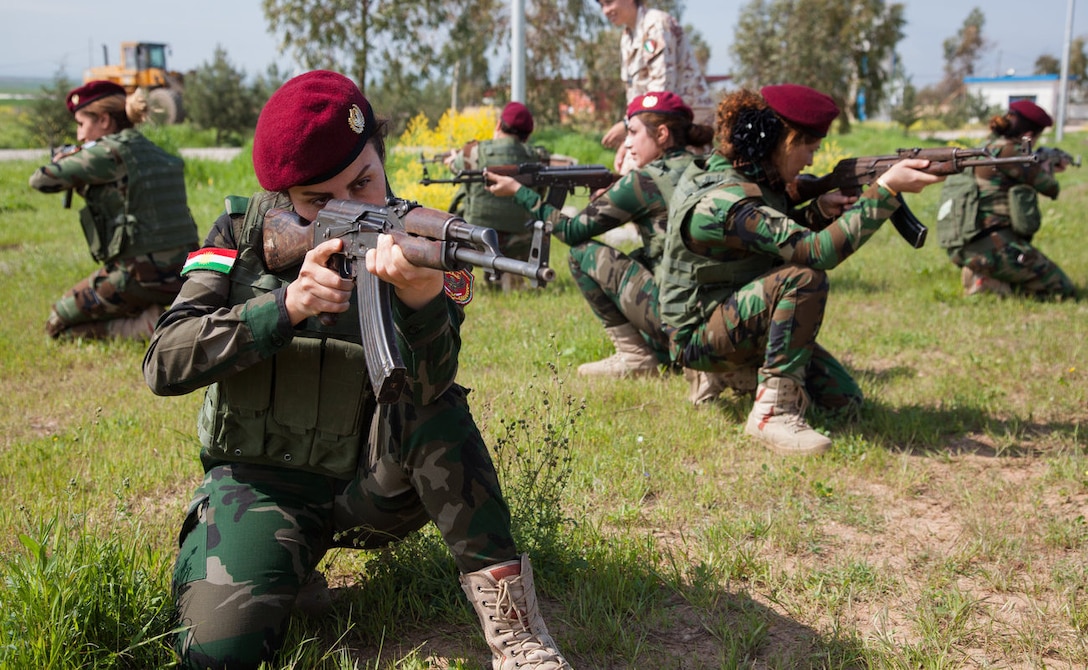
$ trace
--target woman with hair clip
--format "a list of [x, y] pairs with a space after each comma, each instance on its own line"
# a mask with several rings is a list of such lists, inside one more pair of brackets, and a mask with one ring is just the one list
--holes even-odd
[[174, 300], [182, 284], [180, 274], [188, 253], [198, 247], [197, 229], [188, 208], [182, 159], [167, 153], [142, 135], [134, 126], [147, 118], [148, 106], [142, 91], [127, 96], [123, 87], [110, 81], [91, 81], [71, 91], [65, 101], [77, 124], [78, 147], [59, 153], [30, 177], [30, 187], [49, 194], [71, 189], [83, 197], [87, 205], [80, 211], [80, 222], [92, 257], [104, 266], [66, 292], [54, 305], [44, 328], [51, 337], [112, 338], [149, 338], [159, 315]]
[[[578, 369], [580, 375], [617, 377], [657, 373], [659, 365], [669, 364], [669, 339], [662, 327], [653, 275], [661, 255], [668, 213], [667, 204], [678, 179], [695, 157], [684, 147], [710, 144], [714, 129], [693, 123], [693, 112], [678, 95], [665, 91], [643, 93], [632, 101], [626, 112], [627, 134], [624, 144], [638, 166], [594, 199], [576, 216], [568, 217], [541, 200], [540, 196], [511, 177], [487, 173], [492, 194], [512, 197], [534, 216], [552, 223], [554, 236], [570, 246], [569, 264], [576, 283], [615, 346], [615, 354], [602, 360], [581, 365]], [[593, 238], [631, 222], [636, 225], [643, 245], [628, 255]]]
[[807, 425], [804, 416], [809, 397], [824, 409], [848, 411], [861, 405], [862, 392], [845, 368], [816, 342], [828, 295], [828, 272], [863, 245], [899, 207], [898, 192], [917, 192], [943, 178], [920, 172], [929, 162], [912, 158], [895, 164], [856, 199], [835, 192], [825, 194], [801, 211], [792, 207], [785, 189], [812, 160], [839, 109], [829, 96], [804, 86], [787, 84], [765, 87], [758, 92], [742, 89], [725, 96], [717, 109], [717, 149], [705, 164], [698, 162], [684, 174], [672, 198], [664, 252], [658, 271], [662, 316], [671, 330], [673, 359], [683, 367], [710, 372], [757, 370], [759, 384], [745, 431], [779, 454], [814, 455], [829, 449], [831, 441]]
[[[978, 167], [950, 178], [942, 192], [942, 205], [938, 214], [939, 241], [955, 265], [962, 268], [961, 277], [966, 295], [989, 293], [1000, 295], [1018, 293], [1037, 298], [1074, 298], [1077, 290], [1061, 268], [1032, 245], [1031, 240], [1042, 222], [1037, 200], [1039, 193], [1055, 200], [1061, 188], [1053, 173], [1067, 168], [1067, 158], [1059, 152], [1040, 152], [1041, 162], [1034, 164]], [[984, 148], [995, 157], [1017, 156], [1025, 140], [1034, 143], [1053, 121], [1047, 112], [1031, 101], [1021, 100], [1012, 103], [1006, 114], [993, 117], [990, 122], [991, 136]], [[972, 217], [969, 209], [954, 207], [951, 201], [956, 193], [962, 193], [964, 188], [972, 190], [971, 199], [977, 197], [977, 210]]]

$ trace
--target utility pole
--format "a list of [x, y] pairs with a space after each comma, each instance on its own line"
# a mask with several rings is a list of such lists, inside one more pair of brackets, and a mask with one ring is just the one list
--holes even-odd
[[525, 75], [525, 0], [511, 0], [511, 89], [510, 100], [525, 103], [526, 92]]
[[1066, 24], [1066, 33], [1062, 55], [1057, 116], [1056, 141], [1060, 142], [1063, 137], [1066, 118], [1066, 108], [1068, 104], [1068, 81], [1070, 54], [1072, 38], [1074, 8], [1075, 0], [1068, 0], [1068, 4]]

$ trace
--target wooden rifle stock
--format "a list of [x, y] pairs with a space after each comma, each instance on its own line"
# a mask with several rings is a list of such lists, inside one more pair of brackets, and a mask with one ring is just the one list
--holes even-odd
[[[787, 189], [792, 200], [800, 204], [836, 189], [848, 196], [857, 196], [895, 164], [904, 159], [916, 158], [931, 161], [927, 167], [919, 170], [933, 175], [944, 176], [955, 174], [972, 167], [1018, 164], [1027, 165], [1039, 162], [1039, 157], [1032, 153], [996, 159], [982, 149], [966, 149], [954, 147], [937, 148], [917, 148], [899, 149], [896, 154], [843, 159], [837, 163], [832, 172], [820, 177], [802, 174]], [[914, 248], [921, 248], [926, 241], [927, 229], [911, 212], [901, 194], [895, 196], [901, 205], [890, 219], [901, 236]]]

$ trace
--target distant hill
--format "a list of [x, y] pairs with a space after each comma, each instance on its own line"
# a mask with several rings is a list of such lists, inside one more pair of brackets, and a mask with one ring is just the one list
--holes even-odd
[[28, 77], [0, 75], [0, 92], [9, 93], [25, 93], [29, 94], [38, 93], [42, 87], [52, 84], [52, 79], [45, 77]]

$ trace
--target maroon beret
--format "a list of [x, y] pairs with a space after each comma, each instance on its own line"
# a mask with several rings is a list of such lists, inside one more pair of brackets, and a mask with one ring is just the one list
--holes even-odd
[[1010, 111], [1015, 112], [1028, 121], [1044, 129], [1052, 125], [1053, 121], [1049, 114], [1042, 108], [1030, 100], [1022, 99], [1011, 103], [1009, 107]]
[[628, 118], [640, 113], [652, 113], [682, 116], [689, 121], [693, 121], [693, 111], [677, 94], [667, 91], [661, 92], [648, 92], [637, 97], [628, 105], [626, 112]]
[[99, 99], [115, 95], [126, 96], [126, 90], [118, 84], [105, 80], [93, 80], [69, 92], [67, 96], [66, 103], [69, 110], [73, 114], [78, 110]]
[[840, 115], [840, 110], [832, 98], [807, 86], [792, 84], [783, 84], [763, 87], [760, 92], [767, 104], [786, 122], [815, 137], [825, 138], [832, 122]]
[[534, 120], [532, 115], [526, 106], [519, 102], [510, 102], [503, 108], [500, 119], [503, 125], [517, 133], [527, 135], [531, 134], [534, 128]]
[[354, 82], [342, 74], [318, 69], [287, 80], [269, 99], [258, 117], [253, 144], [253, 164], [258, 181], [265, 190], [282, 191], [294, 186], [318, 183], [336, 176], [356, 159], [376, 130], [377, 123], [371, 106]]

